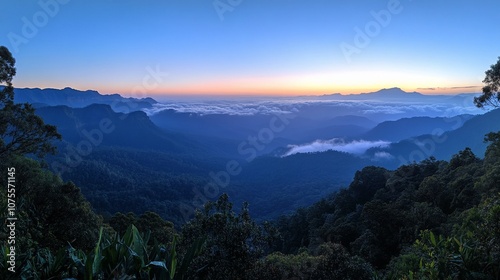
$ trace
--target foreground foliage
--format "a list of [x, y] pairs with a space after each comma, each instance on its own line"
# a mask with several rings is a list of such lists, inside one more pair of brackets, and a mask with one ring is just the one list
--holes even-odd
[[[70, 246], [65, 249], [60, 249], [55, 255], [48, 249], [31, 250], [21, 255], [21, 266], [17, 268], [16, 274], [4, 273], [11, 279], [46, 279], [75, 278], [88, 280], [95, 279], [166, 279], [171, 280], [186, 279], [189, 264], [195, 256], [199, 254], [204, 240], [197, 240], [188, 250], [182, 259], [176, 252], [176, 238], [172, 244], [170, 250], [157, 243], [152, 246], [147, 246], [149, 234], [140, 234], [135, 226], [131, 225], [122, 237], [116, 233], [113, 237], [106, 237], [101, 228], [98, 242], [94, 249], [86, 253], [81, 250], [77, 250]], [[8, 249], [3, 245], [1, 250], [4, 252]], [[6, 263], [6, 259], [2, 259], [2, 264]]]

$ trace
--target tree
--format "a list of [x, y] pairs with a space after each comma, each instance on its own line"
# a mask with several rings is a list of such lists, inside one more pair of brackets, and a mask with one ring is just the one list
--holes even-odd
[[123, 236], [128, 228], [132, 225], [136, 226], [138, 230], [145, 233], [150, 232], [150, 245], [157, 241], [161, 244], [166, 245], [172, 243], [175, 233], [174, 226], [171, 222], [163, 220], [156, 212], [147, 211], [138, 217], [132, 212], [125, 214], [118, 212], [111, 217], [109, 221], [109, 225], [121, 236]]
[[247, 274], [245, 279], [313, 279], [317, 280], [328, 279], [373, 279], [373, 270], [371, 266], [359, 256], [352, 256], [341, 244], [324, 243], [317, 248], [313, 254], [303, 247], [298, 254], [287, 255], [277, 251], [258, 261], [256, 265], [251, 272]]
[[480, 159], [475, 156], [475, 155], [469, 147], [466, 147], [466, 148], [458, 153], [458, 154], [454, 155], [450, 161], [449, 167], [452, 169], [455, 169], [462, 166], [466, 166], [472, 164], [476, 162], [479, 162]]
[[6, 83], [6, 87], [2, 90], [2, 94], [0, 96], [0, 100], [1, 104], [6, 104], [9, 100], [13, 100], [13, 93], [12, 80], [16, 73], [15, 64], [15, 60], [7, 48], [3, 46], [0, 46], [0, 83]]
[[486, 85], [482, 88], [483, 94], [480, 96], [474, 98], [474, 103], [477, 107], [482, 108], [486, 106], [491, 106], [496, 108], [500, 106], [500, 57], [496, 64], [491, 65], [490, 69], [485, 72], [486, 76], [483, 81]]
[[378, 189], [385, 187], [387, 181], [388, 175], [389, 177], [388, 171], [384, 168], [372, 166], [364, 167], [361, 171], [357, 171], [353, 180], [349, 187], [352, 194], [358, 204], [363, 204], [372, 199]]
[[[166, 244], [171, 244], [174, 238], [175, 232], [173, 223], [166, 221], [162, 218], [156, 212], [147, 211], [139, 216], [137, 225], [138, 229], [142, 232], [150, 232], [150, 234], [152, 241], [157, 240], [161, 244], [168, 245]], [[152, 245], [155, 242], [151, 242]]]
[[55, 126], [45, 124], [43, 120], [35, 114], [35, 110], [29, 103], [21, 104], [14, 104], [14, 89], [12, 85], [12, 80], [16, 73], [15, 64], [15, 60], [9, 50], [5, 46], [0, 46], [0, 84], [6, 84], [0, 92], [0, 159], [6, 159], [13, 155], [32, 154], [42, 157], [46, 154], [55, 152], [55, 148], [50, 141], [54, 139], [61, 139], [61, 135], [57, 131]]
[[371, 266], [358, 256], [351, 256], [344, 247], [338, 244], [328, 244], [328, 243], [321, 246], [320, 250], [326, 251], [324, 254], [325, 258], [321, 260], [317, 268], [313, 273], [311, 279], [315, 279], [319, 280], [324, 279], [373, 279], [373, 271]]
[[491, 163], [497, 162], [500, 157], [500, 132], [491, 132], [487, 134], [486, 133], [484, 140], [485, 143], [489, 143], [485, 155], [485, 160]]
[[206, 242], [203, 250], [200, 255], [194, 259], [192, 267], [193, 279], [242, 279], [242, 275], [246, 275], [252, 268], [258, 259], [262, 257], [265, 252], [276, 239], [275, 233], [269, 225], [265, 224], [262, 226], [257, 225], [250, 217], [248, 206], [245, 202], [239, 214], [235, 213], [227, 195], [223, 193], [217, 201], [213, 202], [207, 202], [202, 211], [197, 211], [194, 219], [184, 225], [182, 232], [182, 240], [181, 245], [186, 246], [192, 244], [201, 237], [206, 237]]

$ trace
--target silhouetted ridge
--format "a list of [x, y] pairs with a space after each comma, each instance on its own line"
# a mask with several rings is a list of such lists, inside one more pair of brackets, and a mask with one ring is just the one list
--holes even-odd
[[152, 105], [157, 103], [157, 101], [151, 98], [125, 98], [118, 94], [103, 95], [94, 90], [88, 90], [82, 91], [67, 87], [63, 89], [45, 88], [47, 89], [33, 88], [15, 88], [15, 103], [25, 103], [38, 104], [38, 107], [45, 105], [52, 106], [64, 105], [75, 108], [81, 108], [93, 104], [106, 104], [112, 106], [113, 110], [126, 113], [152, 107]]

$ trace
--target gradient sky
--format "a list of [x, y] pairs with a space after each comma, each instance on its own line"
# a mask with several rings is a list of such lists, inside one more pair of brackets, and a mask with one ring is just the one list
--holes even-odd
[[[500, 57], [500, 1], [378, 0], [350, 1], [312, 0], [219, 0], [215, 1], [189, 0], [136, 1], [128, 0], [56, 0], [22, 1], [2, 1], [2, 15], [0, 19], [0, 44], [8, 47], [16, 58], [18, 73], [14, 81], [15, 87], [23, 87], [95, 89], [103, 93], [119, 93], [132, 96], [167, 94], [275, 94], [294, 95], [367, 92], [390, 87], [400, 87], [407, 91], [418, 91], [424, 93], [479, 92], [484, 73]], [[390, 14], [390, 19], [376, 21], [374, 14], [383, 10], [384, 15]], [[359, 29], [369, 38], [369, 42], [360, 40]], [[346, 56], [346, 46], [356, 51]]]

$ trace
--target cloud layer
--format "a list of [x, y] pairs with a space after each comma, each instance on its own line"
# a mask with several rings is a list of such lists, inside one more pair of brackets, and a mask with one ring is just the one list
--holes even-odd
[[473, 96], [462, 97], [458, 96], [443, 100], [428, 100], [428, 102], [385, 102], [374, 100], [338, 100], [324, 99], [317, 97], [275, 98], [264, 97], [260, 98], [233, 99], [189, 100], [190, 99], [165, 100], [161, 103], [156, 104], [151, 108], [143, 110], [149, 115], [153, 115], [164, 110], [171, 110], [181, 113], [190, 113], [202, 115], [220, 114], [231, 115], [264, 115], [290, 113], [293, 108], [298, 108], [310, 112], [328, 111], [329, 117], [348, 114], [364, 116], [385, 115], [389, 118], [396, 118], [412, 116], [453, 116], [466, 113], [471, 114], [479, 114], [483, 112], [475, 107], [472, 100]]
[[233, 101], [219, 100], [221, 101], [197, 102], [188, 102], [162, 103], [154, 104], [153, 107], [143, 110], [149, 115], [153, 115], [165, 110], [173, 110], [180, 113], [190, 113], [202, 115], [222, 114], [227, 115], [255, 115], [262, 114], [266, 115], [275, 114], [291, 113], [291, 105], [274, 102], [261, 102]]
[[[289, 150], [285, 154], [284, 156], [288, 156], [299, 153], [308, 153], [329, 151], [332, 150], [337, 151], [344, 152], [356, 155], [361, 155], [365, 153], [368, 149], [376, 147], [380, 147], [384, 148], [389, 146], [391, 142], [383, 141], [368, 141], [362, 140], [349, 142], [345, 142], [343, 139], [336, 138], [329, 140], [317, 140], [311, 143], [302, 145], [288, 145]], [[379, 154], [380, 158], [390, 156]]]

